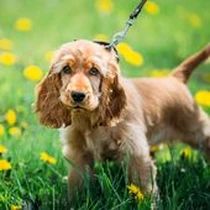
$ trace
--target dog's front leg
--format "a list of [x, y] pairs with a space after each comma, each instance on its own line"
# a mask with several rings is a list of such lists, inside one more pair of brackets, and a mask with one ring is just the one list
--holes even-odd
[[158, 189], [157, 190], [156, 179], [156, 168], [152, 160], [150, 155], [149, 146], [145, 135], [139, 131], [141, 129], [139, 129], [135, 131], [135, 136], [133, 133], [132, 138], [131, 140], [130, 138], [129, 147], [129, 162], [128, 166], [129, 174], [129, 178], [130, 182], [137, 185], [142, 189], [145, 194], [150, 194], [157, 193]]
[[63, 149], [63, 153], [65, 157], [71, 165], [70, 171], [68, 177], [68, 188], [70, 201], [74, 199], [78, 191], [82, 188], [82, 184], [84, 183], [84, 178], [92, 175], [93, 173], [93, 157], [91, 153], [86, 147], [86, 142], [84, 137], [82, 133], [74, 128], [75, 127], [68, 127], [64, 130], [62, 130], [61, 134], [61, 138]]
[[156, 168], [153, 162], [150, 157], [146, 156], [148, 157], [136, 156], [134, 155], [130, 157], [129, 168], [129, 176], [131, 183], [133, 183], [140, 187], [145, 194], [150, 194], [157, 193], [156, 176]]
[[72, 165], [68, 178], [68, 185], [69, 195], [70, 201], [74, 200], [74, 199], [76, 195], [81, 189], [85, 180], [85, 178], [88, 178], [88, 176], [92, 176], [93, 170], [93, 160], [92, 156], [89, 152], [85, 152], [80, 150], [78, 151], [74, 149], [71, 154], [69, 160], [70, 161]]

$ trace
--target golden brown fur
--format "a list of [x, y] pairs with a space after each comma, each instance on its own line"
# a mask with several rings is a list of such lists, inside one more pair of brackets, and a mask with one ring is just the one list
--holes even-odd
[[[64, 155], [72, 162], [74, 166], [71, 170], [69, 177], [70, 190], [82, 183], [82, 174], [86, 170], [93, 174], [92, 168], [94, 161], [102, 161], [108, 159], [121, 161], [128, 156], [129, 172], [130, 181], [140, 185], [147, 192], [153, 192], [157, 190], [155, 182], [155, 168], [149, 152], [149, 146], [155, 144], [159, 143], [164, 140], [170, 142], [177, 139], [189, 144], [194, 147], [203, 149], [206, 154], [210, 157], [210, 119], [196, 104], [187, 87], [185, 84], [194, 68], [209, 56], [210, 52], [210, 45], [197, 54], [188, 59], [173, 71], [168, 77], [157, 79], [150, 78], [130, 79], [126, 79], [121, 76], [114, 50], [108, 51], [100, 44], [89, 41], [81, 40], [63, 45], [58, 51], [49, 73], [38, 86], [36, 110], [42, 124], [56, 128], [60, 128], [63, 146]], [[72, 92], [77, 91], [85, 93], [85, 99], [80, 103], [75, 103], [72, 98]]]

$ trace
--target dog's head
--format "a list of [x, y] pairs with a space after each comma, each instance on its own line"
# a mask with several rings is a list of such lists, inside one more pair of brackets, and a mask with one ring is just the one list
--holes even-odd
[[112, 121], [120, 118], [122, 111], [126, 104], [126, 98], [124, 90], [120, 83], [118, 60], [116, 52], [113, 48], [109, 50], [105, 48], [105, 43], [87, 41], [85, 40], [77, 40], [63, 45], [57, 52], [52, 63], [50, 70], [47, 76], [38, 84], [37, 91], [36, 112], [38, 113], [41, 123], [51, 127], [58, 128], [64, 125], [67, 126], [71, 124], [71, 116], [72, 112], [85, 112], [87, 113], [98, 112], [98, 123], [102, 125], [107, 125]]

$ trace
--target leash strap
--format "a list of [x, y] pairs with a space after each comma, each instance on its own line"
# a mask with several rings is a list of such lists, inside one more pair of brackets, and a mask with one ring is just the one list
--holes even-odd
[[137, 18], [141, 11], [143, 7], [147, 0], [142, 0], [137, 6], [133, 12], [131, 14], [125, 25], [125, 28], [121, 31], [115, 34], [114, 35], [109, 45], [106, 46], [107, 49], [110, 49], [116, 46], [117, 45], [124, 39], [128, 32], [130, 28], [133, 24]]

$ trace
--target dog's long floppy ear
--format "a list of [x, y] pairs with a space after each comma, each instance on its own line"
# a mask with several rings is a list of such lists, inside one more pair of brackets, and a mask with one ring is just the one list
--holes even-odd
[[67, 126], [71, 124], [71, 119], [70, 112], [61, 102], [59, 98], [60, 96], [60, 89], [62, 85], [60, 74], [56, 73], [52, 73], [52, 68], [51, 70], [48, 74], [38, 85], [36, 91], [37, 89], [37, 97], [35, 106], [35, 110], [37, 113], [40, 121], [43, 125], [54, 128], [59, 128], [63, 126]]
[[119, 79], [117, 74], [113, 79], [105, 78], [103, 79], [102, 84], [102, 90], [101, 103], [99, 107], [99, 114], [100, 116], [99, 125], [112, 126], [121, 121], [121, 117], [123, 116], [123, 112], [126, 106], [126, 97], [125, 92], [122, 85], [120, 84]]

